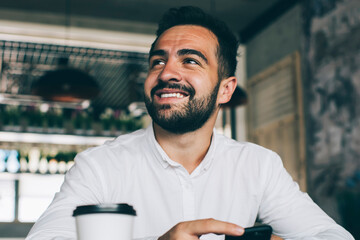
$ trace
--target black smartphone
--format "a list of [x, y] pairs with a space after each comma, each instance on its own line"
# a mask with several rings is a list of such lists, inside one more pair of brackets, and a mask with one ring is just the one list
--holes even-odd
[[261, 225], [252, 227], [249, 228], [245, 228], [245, 231], [243, 235], [241, 236], [231, 236], [227, 235], [225, 236], [225, 240], [270, 240], [271, 238], [272, 230], [271, 226], [267, 225]]

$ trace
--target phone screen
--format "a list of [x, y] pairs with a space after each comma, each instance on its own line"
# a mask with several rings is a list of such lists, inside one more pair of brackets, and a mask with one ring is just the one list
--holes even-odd
[[271, 226], [267, 225], [262, 225], [253, 227], [247, 228], [245, 228], [245, 231], [243, 235], [241, 236], [231, 236], [227, 235], [225, 236], [225, 240], [270, 240], [271, 238], [272, 230]]

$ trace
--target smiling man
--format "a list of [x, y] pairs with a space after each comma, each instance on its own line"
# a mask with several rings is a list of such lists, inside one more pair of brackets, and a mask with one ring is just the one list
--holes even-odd
[[189, 7], [168, 10], [160, 23], [157, 38], [151, 48], [149, 58], [149, 72], [144, 86], [145, 102], [153, 123], [146, 129], [122, 136], [101, 146], [89, 149], [77, 155], [74, 166], [67, 174], [61, 190], [55, 197], [53, 202], [35, 225], [27, 239], [76, 239], [76, 233], [74, 220], [71, 215], [77, 205], [126, 202], [134, 206], [138, 214], [135, 220], [133, 235], [135, 239], [185, 240], [190, 239], [223, 239], [223, 234], [238, 236], [242, 235], [245, 227], [253, 226], [257, 219], [272, 226], [276, 235], [286, 239], [353, 239], [350, 234], [325, 214], [306, 194], [301, 192], [284, 168], [278, 154], [251, 143], [240, 143], [216, 133], [214, 126], [221, 105], [229, 102], [237, 83], [235, 76], [237, 42], [234, 36], [223, 23], [206, 14], [197, 8]]
[[150, 51], [149, 72], [145, 84], [145, 101], [148, 111], [154, 122], [155, 137], [161, 146], [172, 160], [182, 164], [190, 174], [200, 164], [208, 150], [215, 122], [220, 105], [229, 101], [236, 86], [236, 80], [234, 76], [219, 80], [217, 59], [218, 45], [216, 36], [209, 30], [203, 27], [194, 25], [179, 25], [166, 30], [157, 40]]
[[[199, 26], [186, 25], [182, 26], [176, 26], [168, 30], [158, 39], [150, 52], [150, 68], [148, 77], [145, 83], [145, 102], [150, 115], [156, 124], [165, 130], [172, 133], [182, 134], [195, 131], [201, 128], [211, 118], [216, 118], [217, 103], [217, 99], [220, 83], [217, 74], [218, 65], [216, 56], [217, 48], [217, 38], [211, 31]], [[229, 80], [231, 85], [228, 92], [227, 98], [222, 100], [222, 103], [230, 97], [236, 84], [236, 80], [233, 77]], [[207, 123], [211, 125], [214, 121]]]

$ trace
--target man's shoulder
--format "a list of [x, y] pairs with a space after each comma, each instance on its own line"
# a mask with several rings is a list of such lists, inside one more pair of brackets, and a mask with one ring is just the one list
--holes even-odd
[[[148, 129], [139, 129], [139, 130], [129, 133], [123, 134], [110, 141], [105, 142], [104, 145], [109, 147], [118, 146], [127, 146], [127, 145], [131, 146], [135, 146], [135, 147], [142, 142], [146, 141], [146, 137], [148, 133]], [[139, 144], [134, 144], [137, 143]]]
[[217, 134], [217, 140], [218, 144], [222, 146], [223, 148], [227, 150], [229, 149], [239, 151], [244, 151], [255, 152], [263, 154], [273, 154], [275, 153], [271, 150], [267, 148], [252, 142], [244, 141], [238, 141], [225, 136], [221, 134]]
[[234, 164], [244, 164], [253, 167], [257, 165], [260, 167], [262, 166], [266, 166], [269, 164], [273, 164], [279, 161], [279, 157], [277, 153], [269, 149], [254, 143], [245, 141], [239, 141], [220, 135], [217, 139], [218, 145], [216, 153], [217, 156], [222, 156], [218, 158], [227, 159]]
[[128, 153], [133, 152], [139, 152], [139, 150], [146, 146], [147, 136], [146, 129], [142, 129], [129, 133], [123, 134], [111, 140], [108, 140], [101, 145], [89, 148], [82, 152], [82, 154], [95, 156], [99, 154], [118, 154], [124, 151]]

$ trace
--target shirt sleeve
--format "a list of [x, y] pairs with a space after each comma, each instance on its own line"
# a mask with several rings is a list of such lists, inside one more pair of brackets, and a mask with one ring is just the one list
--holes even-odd
[[285, 169], [279, 156], [272, 152], [271, 160], [265, 162], [266, 167], [260, 173], [267, 177], [262, 177], [263, 194], [259, 211], [259, 217], [261, 221], [272, 226], [275, 234], [285, 239], [300, 239], [313, 240], [332, 239], [353, 240], [354, 238], [343, 228], [334, 221], [317, 205], [313, 201], [306, 193], [301, 192], [298, 185], [291, 177]]
[[61, 187], [60, 192], [56, 193], [54, 198], [51, 204], [34, 225], [27, 237], [26, 240], [40, 240], [44, 239], [59, 240], [65, 240], [76, 239], [76, 234], [75, 219], [72, 215], [73, 211], [78, 205], [95, 204], [101, 202], [102, 198], [103, 188], [101, 185], [101, 176], [97, 169], [96, 163], [81, 153], [76, 156], [75, 165], [69, 170], [65, 176], [65, 180]]
[[[75, 219], [72, 215], [75, 208], [80, 205], [104, 203], [104, 197], [107, 193], [107, 187], [104, 175], [101, 171], [101, 166], [91, 157], [89, 153], [81, 153], [76, 156], [75, 164], [67, 173], [63, 184], [59, 193], [56, 194], [51, 204], [35, 224], [26, 238], [26, 240], [77, 240], [76, 233]], [[157, 240], [159, 237], [145, 237], [147, 238], [135, 239], [138, 240]]]

